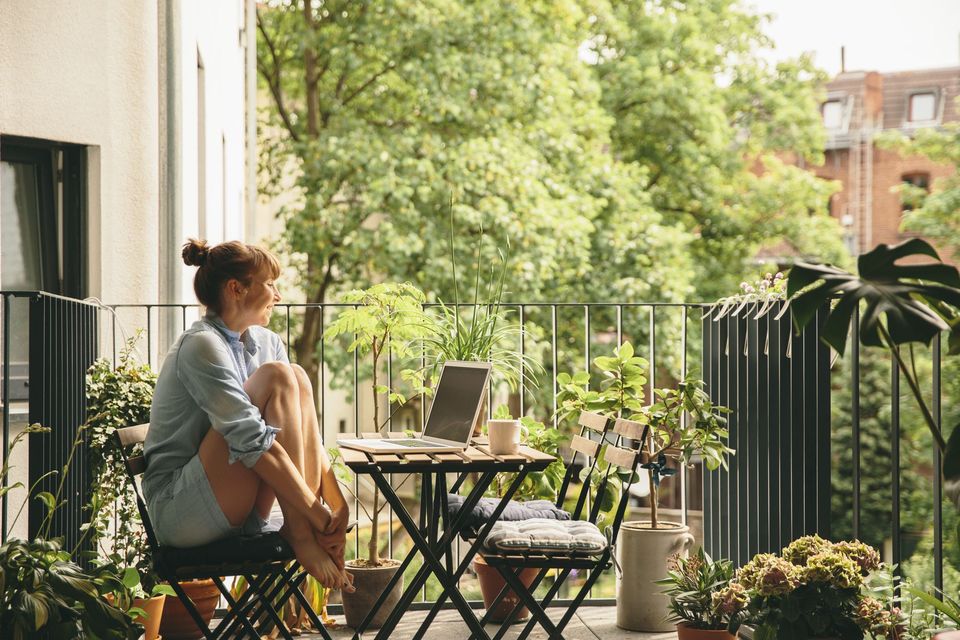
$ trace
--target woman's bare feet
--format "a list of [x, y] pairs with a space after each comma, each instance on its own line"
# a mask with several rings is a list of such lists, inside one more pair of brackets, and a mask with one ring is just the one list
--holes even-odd
[[308, 531], [306, 535], [298, 535], [285, 525], [279, 532], [291, 546], [298, 562], [305, 570], [325, 587], [330, 588], [341, 588], [349, 592], [353, 592], [353, 576], [338, 568], [327, 552], [321, 547], [313, 533]]

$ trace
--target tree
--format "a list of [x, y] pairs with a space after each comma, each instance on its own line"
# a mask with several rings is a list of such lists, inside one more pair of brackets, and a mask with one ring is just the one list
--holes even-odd
[[939, 128], [924, 128], [916, 130], [910, 138], [898, 131], [887, 132], [878, 138], [878, 145], [884, 148], [893, 149], [906, 156], [915, 155], [924, 156], [934, 162], [953, 167], [953, 174], [934, 180], [929, 194], [922, 188], [905, 184], [900, 187], [903, 200], [916, 206], [904, 215], [903, 230], [919, 233], [952, 252], [954, 256], [960, 255], [960, 172], [960, 123], [952, 122], [943, 125]]
[[[297, 196], [281, 213], [287, 225], [279, 248], [294, 257], [307, 303], [327, 302], [332, 293], [386, 279], [414, 281], [432, 297], [452, 300], [453, 283], [446, 241], [449, 200], [454, 199], [457, 252], [469, 256], [481, 226], [495, 248], [509, 245], [512, 256], [506, 282], [507, 298], [534, 300], [706, 300], [742, 280], [746, 259], [764, 242], [787, 236], [819, 258], [834, 259], [840, 236], [822, 210], [831, 186], [771, 156], [787, 149], [815, 161], [821, 138], [815, 86], [819, 78], [805, 60], [768, 70], [757, 58], [760, 20], [723, 0], [698, 0], [680, 7], [669, 1], [609, 3], [603, 0], [536, 1], [513, 3], [401, 0], [389, 3], [301, 0], [268, 4], [258, 12], [258, 65], [264, 89], [270, 94], [260, 173], [267, 191], [294, 187]], [[310, 373], [316, 372], [321, 319], [317, 307], [306, 310], [296, 358]]]
[[800, 166], [785, 165], [776, 156], [792, 156], [800, 164], [821, 164], [824, 138], [819, 115], [819, 88], [826, 77], [805, 57], [771, 67], [758, 56], [758, 49], [771, 44], [762, 32], [764, 17], [751, 14], [731, 0], [693, 0], [688, 2], [634, 0], [601, 4], [592, 43], [606, 110], [616, 118], [612, 134], [616, 153], [646, 170], [645, 192], [665, 219], [695, 232], [692, 246], [699, 299], [714, 299], [735, 290], [745, 271], [744, 264], [760, 246], [785, 237], [804, 255], [817, 255], [831, 262], [844, 262], [845, 255], [836, 223], [824, 214], [825, 203], [837, 186], [818, 179]]

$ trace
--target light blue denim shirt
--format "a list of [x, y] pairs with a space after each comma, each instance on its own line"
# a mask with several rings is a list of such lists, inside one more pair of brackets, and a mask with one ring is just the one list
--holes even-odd
[[145, 444], [146, 470], [142, 489], [148, 501], [174, 479], [181, 468], [198, 452], [200, 444], [211, 426], [226, 439], [229, 450], [229, 463], [239, 461], [251, 468], [274, 441], [278, 429], [265, 423], [259, 411], [243, 388], [244, 382], [259, 366], [272, 361], [289, 362], [284, 345], [278, 335], [261, 326], [252, 326], [242, 335], [228, 329], [219, 316], [209, 313], [183, 333], [171, 348], [161, 368], [151, 406], [150, 425]]

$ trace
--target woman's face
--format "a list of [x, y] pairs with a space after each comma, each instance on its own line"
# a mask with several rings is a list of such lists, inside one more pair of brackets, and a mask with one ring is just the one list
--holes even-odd
[[248, 325], [268, 325], [274, 304], [280, 302], [281, 298], [271, 273], [266, 269], [254, 276], [241, 301], [241, 306]]

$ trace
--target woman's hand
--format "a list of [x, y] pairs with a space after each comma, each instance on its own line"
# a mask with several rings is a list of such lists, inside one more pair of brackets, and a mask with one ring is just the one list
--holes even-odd
[[332, 514], [330, 522], [326, 530], [316, 533], [316, 539], [318, 543], [330, 556], [339, 569], [343, 570], [345, 563], [344, 555], [345, 553], [345, 537], [348, 524], [349, 514], [349, 510], [345, 508], [338, 510]]

